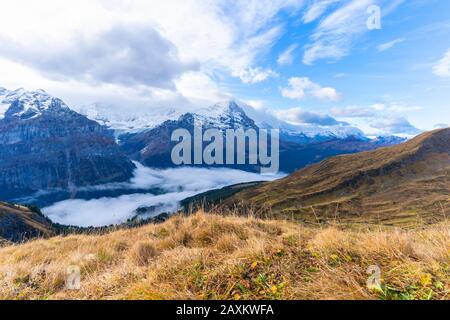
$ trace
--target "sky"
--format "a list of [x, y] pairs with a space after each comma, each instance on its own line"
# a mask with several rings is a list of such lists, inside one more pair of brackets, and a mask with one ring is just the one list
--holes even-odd
[[257, 108], [271, 110], [281, 119], [294, 123], [302, 123], [313, 117], [304, 117], [313, 114], [358, 126], [369, 135], [386, 134], [412, 135], [450, 124], [450, 1], [441, 0], [142, 0], [1, 0], [0, 5], [0, 87], [11, 89], [22, 87], [30, 90], [43, 89], [74, 107], [99, 102], [108, 104], [111, 108], [127, 106], [131, 110], [145, 111], [151, 108], [205, 106], [233, 97]]

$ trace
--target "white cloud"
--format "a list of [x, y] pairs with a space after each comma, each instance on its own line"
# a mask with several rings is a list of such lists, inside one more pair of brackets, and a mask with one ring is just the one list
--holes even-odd
[[389, 42], [381, 44], [377, 47], [377, 49], [379, 52], [383, 52], [392, 48], [396, 45], [405, 41], [405, 39], [403, 38], [399, 38], [394, 40], [393, 40]]
[[342, 107], [332, 107], [330, 114], [340, 121], [344, 121], [363, 130], [367, 136], [392, 135], [396, 135], [406, 137], [411, 137], [421, 132], [416, 126], [410, 123], [407, 117], [413, 115], [415, 111], [423, 110], [422, 107], [397, 100], [386, 94], [380, 102], [370, 105], [353, 105]]
[[30, 66], [49, 78], [62, 81], [75, 80], [95, 84], [115, 84], [125, 86], [145, 86], [151, 88], [173, 88], [173, 81], [182, 74], [198, 68], [197, 64], [193, 61], [189, 63], [180, 61], [176, 48], [171, 42], [164, 38], [153, 27], [139, 24], [130, 24], [126, 25], [116, 25], [106, 31], [94, 36], [77, 35], [70, 45], [61, 47], [34, 46], [29, 47], [28, 43], [19, 43], [0, 37], [0, 54], [12, 60]]
[[421, 131], [409, 122], [406, 118], [402, 117], [395, 117], [389, 118], [379, 119], [371, 124], [373, 128], [381, 130], [386, 133], [392, 134], [415, 135], [421, 132]]
[[384, 102], [371, 105], [365, 106], [352, 105], [344, 107], [333, 107], [331, 110], [331, 115], [340, 118], [381, 118], [384, 116], [392, 117], [393, 115], [398, 118], [398, 114], [407, 113], [407, 112], [423, 110], [421, 106], [409, 105], [403, 102], [394, 100], [386, 95]]
[[285, 121], [289, 123], [298, 125], [305, 124], [311, 124], [323, 126], [333, 126], [338, 125], [343, 123], [338, 121], [329, 115], [312, 112], [306, 111], [301, 108], [289, 108], [291, 109], [278, 110], [274, 111], [275, 116], [280, 120]]
[[278, 75], [275, 72], [269, 69], [253, 68], [249, 68], [247, 69], [241, 69], [237, 70], [232, 73], [234, 76], [239, 77], [242, 81], [244, 83], [248, 84], [252, 84], [264, 81], [270, 77]]
[[231, 99], [231, 95], [226, 93], [224, 89], [219, 88], [219, 86], [207, 75], [202, 72], [188, 72], [190, 73], [185, 73], [176, 80], [175, 79], [175, 84], [178, 92], [183, 96], [188, 98], [194, 105], [202, 106], [212, 104], [210, 103], [228, 99]]
[[282, 66], [287, 65], [291, 65], [293, 62], [293, 52], [297, 49], [298, 45], [294, 44], [294, 45], [289, 46], [285, 51], [280, 54], [277, 60], [277, 63]]
[[62, 201], [43, 209], [44, 213], [55, 222], [66, 224], [86, 227], [93, 226], [103, 226], [123, 223], [135, 215], [134, 211], [140, 207], [156, 206], [154, 216], [163, 212], [173, 212], [177, 210], [179, 201], [205, 191], [243, 182], [272, 180], [283, 177], [282, 175], [266, 176], [237, 170], [227, 169], [180, 168], [161, 170], [153, 169], [137, 164], [134, 178], [128, 183], [118, 183], [85, 188], [95, 190], [127, 188], [132, 189], [142, 189], [159, 188], [167, 192], [161, 195], [145, 194], [137, 194], [125, 195], [114, 198], [104, 198], [88, 200], [74, 199]]
[[334, 4], [339, 2], [341, 0], [317, 0], [310, 3], [310, 4], [305, 12], [303, 16], [303, 22], [306, 23], [310, 23], [314, 21], [323, 15], [330, 6]]
[[[42, 0], [38, 2], [23, 0], [4, 0], [0, 12], [0, 36], [2, 40], [3, 62], [7, 67], [1, 70], [14, 69], [17, 64], [37, 76], [32, 78], [21, 77], [13, 73], [0, 73], [0, 82], [4, 86], [37, 88], [41, 87], [65, 99], [64, 93], [73, 92], [70, 96], [80, 100], [83, 94], [75, 94], [78, 88], [86, 89], [88, 80], [96, 80], [99, 94], [102, 98], [106, 87], [118, 89], [110, 91], [122, 92], [129, 91], [123, 86], [132, 84], [132, 89], [152, 93], [140, 96], [146, 103], [150, 100], [160, 104], [159, 97], [168, 98], [166, 103], [185, 103], [191, 99], [196, 100], [198, 88], [188, 88], [185, 79], [191, 77], [193, 72], [197, 73], [196, 82], [218, 83], [226, 75], [240, 78], [243, 82], [251, 84], [263, 81], [276, 74], [260, 61], [284, 32], [283, 23], [276, 17], [284, 10], [294, 15], [302, 6], [304, 0], [260, 0], [238, 1], [219, 0], [215, 1], [191, 0], [142, 1], [138, 0], [109, 1], [103, 0], [80, 0], [74, 1]], [[124, 25], [130, 29], [123, 41], [104, 41], [106, 34]], [[150, 60], [128, 59], [126, 64], [127, 70], [122, 70], [124, 56], [148, 56], [149, 49], [153, 54]], [[139, 32], [143, 28], [158, 36], [151, 41], [144, 40], [147, 33]], [[111, 56], [98, 55], [101, 45], [110, 48]], [[192, 62], [197, 64], [196, 72], [190, 67]], [[128, 96], [121, 96], [121, 100], [128, 100]], [[64, 72], [71, 67], [75, 72]], [[4, 51], [18, 49], [13, 53]], [[165, 44], [159, 47], [154, 43]], [[84, 68], [78, 67], [85, 62]], [[173, 82], [175, 87], [169, 88]], [[13, 55], [16, 61], [11, 61]]]
[[450, 76], [450, 49], [449, 49], [441, 60], [438, 61], [433, 67], [433, 73], [438, 76], [444, 78], [449, 78]]
[[261, 110], [266, 109], [266, 102], [262, 100], [248, 99], [243, 100], [241, 101], [248, 105], [257, 110]]
[[332, 115], [337, 117], [352, 118], [356, 118], [373, 117], [376, 115], [375, 111], [373, 107], [369, 107], [359, 106], [351, 105], [353, 106], [339, 107], [334, 107], [330, 110]]
[[49, 207], [43, 208], [43, 212], [54, 222], [69, 225], [84, 227], [88, 227], [92, 226], [97, 227], [123, 223], [135, 215], [133, 212], [140, 207], [158, 206], [159, 208], [154, 212], [157, 214], [164, 212], [170, 212], [177, 209], [177, 203], [183, 199], [192, 196], [193, 192], [179, 192], [175, 193], [168, 193], [163, 195], [141, 194], [124, 195], [116, 198], [103, 198], [92, 200], [73, 199], [59, 202]]
[[317, 28], [311, 38], [313, 42], [306, 46], [303, 62], [308, 65], [312, 64], [317, 60], [325, 58], [340, 58], [348, 54], [353, 36], [366, 30], [366, 24], [367, 16], [365, 13], [369, 5], [372, 3], [371, 0], [354, 0], [339, 8], [322, 20]]
[[[404, 0], [389, 1], [383, 0], [350, 0], [348, 1], [340, 1], [342, 5], [321, 20], [318, 26], [310, 38], [311, 42], [305, 46], [305, 51], [303, 61], [306, 65], [311, 65], [316, 61], [322, 59], [339, 59], [346, 56], [350, 53], [353, 42], [363, 34], [370, 31], [367, 27], [367, 21], [369, 17], [367, 10], [371, 5], [385, 5], [381, 8], [382, 16], [386, 16], [397, 8]], [[325, 9], [320, 8], [319, 13], [322, 14]]]
[[300, 100], [308, 97], [312, 97], [317, 98], [323, 100], [336, 101], [340, 99], [340, 95], [335, 88], [327, 87], [323, 87], [320, 85], [311, 81], [308, 77], [294, 77], [289, 79], [289, 83], [288, 87], [282, 88], [281, 91], [282, 95], [287, 98]]

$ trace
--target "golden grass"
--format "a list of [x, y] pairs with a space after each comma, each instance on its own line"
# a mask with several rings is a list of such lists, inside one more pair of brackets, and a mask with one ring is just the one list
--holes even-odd
[[[189, 217], [177, 216], [160, 225], [149, 225], [136, 229], [117, 231], [104, 235], [77, 235], [40, 240], [20, 245], [0, 248], [0, 299], [448, 299], [450, 286], [450, 238], [448, 222], [428, 227], [423, 230], [356, 231], [340, 230], [334, 227], [312, 228], [284, 221], [263, 221], [255, 218], [211, 215], [200, 212]], [[81, 288], [77, 290], [66, 289], [67, 269], [76, 265], [81, 271]], [[367, 269], [371, 266], [378, 266], [381, 271], [381, 284], [369, 290], [366, 284], [369, 276]]]

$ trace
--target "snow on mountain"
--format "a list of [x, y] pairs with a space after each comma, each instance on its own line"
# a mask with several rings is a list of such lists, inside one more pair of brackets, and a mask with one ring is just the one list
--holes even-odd
[[256, 127], [254, 120], [250, 117], [247, 114], [235, 101], [229, 101], [224, 103], [218, 103], [209, 107], [196, 109], [189, 113], [193, 115], [193, 116], [197, 125], [201, 125], [208, 128], [215, 128], [223, 130], [226, 129], [232, 129]]
[[[293, 124], [280, 120], [268, 109], [258, 109], [239, 101], [233, 100], [220, 102], [208, 107], [194, 108], [171, 108], [163, 107], [142, 109], [130, 108], [126, 106], [115, 106], [99, 103], [77, 107], [72, 107], [73, 110], [100, 124], [115, 130], [117, 135], [139, 132], [154, 128], [169, 120], [177, 120], [183, 115], [188, 113], [193, 115], [198, 124], [220, 129], [232, 127], [236, 128], [249, 126], [248, 118], [254, 121], [257, 127], [264, 129], [280, 129], [283, 134], [291, 137], [302, 136], [313, 138], [318, 136], [344, 138], [351, 136], [364, 136], [363, 132], [357, 128], [348, 125], [340, 124], [325, 126], [310, 123], [300, 124]], [[0, 119], [4, 118], [7, 110], [10, 116], [18, 116], [22, 118], [32, 118], [39, 115], [50, 107], [54, 98], [47, 94], [44, 90], [28, 91], [21, 89], [10, 91], [0, 87]], [[19, 104], [11, 108], [12, 102], [19, 100]], [[61, 100], [61, 107], [68, 108], [65, 104]]]
[[238, 120], [244, 118], [243, 115], [253, 120], [258, 128], [263, 129], [279, 129], [285, 135], [297, 136], [302, 135], [311, 138], [319, 136], [342, 138], [346, 138], [350, 136], [355, 136], [360, 137], [364, 136], [363, 132], [357, 128], [342, 124], [323, 126], [309, 123], [301, 124], [292, 124], [279, 119], [267, 109], [258, 109], [239, 101], [233, 100], [218, 103], [210, 107], [198, 109], [192, 112], [208, 119], [212, 122], [216, 122], [219, 129], [221, 123], [225, 119], [232, 117]]
[[[22, 88], [12, 91], [10, 91], [4, 88], [0, 88], [0, 119], [2, 119], [6, 116], [13, 117], [18, 117], [26, 119], [35, 118], [51, 107], [52, 103], [55, 99], [46, 93], [44, 90], [28, 91]], [[68, 108], [63, 102], [58, 99], [62, 108]]]
[[76, 108], [75, 106], [74, 110], [90, 119], [113, 129], [119, 133], [131, 133], [138, 132], [153, 128], [168, 120], [177, 120], [183, 113], [183, 112], [174, 108], [155, 108], [138, 111], [134, 110], [132, 111], [126, 106], [118, 106], [118, 107], [100, 103], [96, 103]]
[[122, 182], [130, 179], [135, 167], [131, 161], [123, 155], [115, 142], [111, 131], [97, 123], [69, 109], [60, 99], [52, 97], [42, 90], [28, 91], [21, 89], [10, 91], [4, 89], [0, 91], [1, 97], [2, 114], [0, 120], [0, 199], [13, 201], [17, 198], [28, 197], [36, 192], [60, 189], [70, 192], [78, 187], [102, 184], [112, 182]]
[[279, 119], [267, 109], [257, 109], [240, 101], [232, 100], [220, 102], [208, 107], [192, 108], [188, 109], [184, 108], [180, 109], [162, 107], [143, 110], [139, 112], [131, 112], [124, 107], [113, 107], [102, 104], [95, 104], [82, 107], [76, 110], [87, 117], [111, 128], [115, 130], [119, 133], [134, 133], [152, 129], [166, 121], [171, 120], [178, 120], [183, 114], [192, 114], [197, 123], [209, 127], [214, 127], [220, 129], [229, 128], [232, 122], [237, 128], [248, 126], [248, 118], [254, 121], [257, 127], [264, 129], [280, 129], [285, 135], [296, 136], [302, 135], [311, 138], [318, 136], [345, 138], [351, 136], [364, 136], [363, 132], [357, 128], [341, 124], [326, 126], [322, 126], [315, 124], [291, 124]]

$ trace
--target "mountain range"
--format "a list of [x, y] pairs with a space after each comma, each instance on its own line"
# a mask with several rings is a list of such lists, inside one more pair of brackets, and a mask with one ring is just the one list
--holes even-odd
[[[226, 129], [280, 129], [280, 168], [282, 172], [290, 173], [305, 166], [322, 160], [334, 155], [352, 153], [375, 149], [379, 147], [397, 144], [405, 140], [398, 137], [380, 137], [373, 139], [366, 138], [359, 129], [348, 126], [339, 125], [327, 126], [310, 125], [298, 126], [282, 122], [267, 114], [261, 113], [247, 105], [233, 101], [223, 102], [208, 108], [201, 109], [194, 112], [185, 113], [175, 120], [168, 120], [152, 128], [134, 132], [122, 134], [119, 138], [119, 143], [123, 151], [132, 159], [140, 162], [145, 165], [154, 167], [165, 168], [174, 166], [171, 160], [171, 151], [177, 142], [171, 142], [171, 133], [176, 129], [187, 129], [192, 135], [195, 126], [200, 126], [205, 130], [213, 128], [221, 130], [224, 137]], [[231, 165], [227, 167], [249, 171], [260, 172], [261, 165]]]
[[[381, 227], [398, 226], [405, 228], [421, 228], [426, 225], [446, 220], [450, 205], [450, 128], [423, 134], [412, 140], [398, 145], [356, 154], [336, 156], [298, 171], [283, 179], [272, 182], [254, 182], [225, 187], [219, 190], [212, 190], [184, 200], [180, 203], [187, 214], [195, 212], [199, 209], [227, 214], [228, 213], [276, 219], [287, 219], [313, 225], [335, 223], [342, 227], [346, 226], [362, 228], [373, 226]], [[104, 232], [110, 231], [110, 228], [80, 228], [53, 224], [37, 208], [27, 207], [0, 202], [0, 241], [19, 242], [38, 237], [50, 237], [58, 234]], [[146, 223], [163, 222], [169, 217], [166, 213], [148, 220], [132, 219], [122, 225], [113, 228], [127, 228], [139, 226]], [[145, 212], [152, 208], [141, 208], [137, 211]]]
[[[309, 124], [301, 125], [293, 125], [279, 120], [270, 114], [236, 101], [230, 101], [219, 103], [207, 108], [199, 108], [189, 112], [168, 108], [154, 108], [148, 116], [123, 115], [118, 120], [118, 114], [104, 107], [99, 109], [97, 105], [79, 108], [77, 112], [70, 108], [60, 99], [51, 96], [42, 90], [28, 91], [21, 89], [11, 91], [0, 87], [0, 199], [11, 201], [54, 190], [63, 190], [66, 198], [76, 193], [79, 188], [129, 180], [133, 175], [134, 165], [131, 160], [156, 168], [173, 167], [170, 156], [173, 144], [170, 140], [171, 133], [174, 129], [185, 128], [191, 131], [194, 125], [201, 125], [205, 128], [214, 128], [222, 130], [242, 128], [267, 129], [280, 129], [280, 170], [289, 173], [332, 156], [369, 150], [402, 142], [402, 138], [388, 137], [373, 139], [366, 138], [359, 129], [341, 124], [322, 126]], [[242, 166], [238, 169], [257, 172], [260, 168], [256, 166]], [[20, 200], [33, 203], [33, 197], [28, 200]]]
[[113, 131], [73, 111], [59, 99], [51, 97], [43, 91], [28, 92], [23, 90], [19, 90], [8, 92], [3, 90], [0, 98], [2, 109], [5, 110], [0, 120], [0, 198], [5, 200], [28, 195], [42, 190], [55, 189], [65, 189], [69, 190], [85, 186], [115, 182], [126, 181], [132, 177], [134, 165], [120, 150], [114, 139]]

